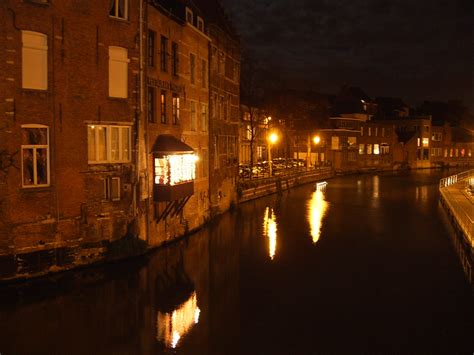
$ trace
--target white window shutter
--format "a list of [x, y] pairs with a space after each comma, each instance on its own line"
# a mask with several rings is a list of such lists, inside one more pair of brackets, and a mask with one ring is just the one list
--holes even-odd
[[47, 36], [41, 33], [29, 31], [22, 31], [22, 87], [28, 89], [48, 90], [48, 76], [47, 61], [48, 55]]
[[127, 49], [120, 47], [109, 46], [109, 97], [124, 98], [128, 98], [128, 64], [129, 62]]

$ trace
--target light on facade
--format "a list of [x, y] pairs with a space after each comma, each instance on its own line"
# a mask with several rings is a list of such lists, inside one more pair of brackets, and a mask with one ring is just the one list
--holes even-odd
[[197, 155], [193, 154], [177, 154], [175, 155], [168, 155], [161, 158], [155, 158], [154, 169], [155, 167], [155, 184], [160, 185], [168, 185], [173, 186], [182, 183], [193, 181], [196, 177], [196, 164], [199, 159]]
[[313, 138], [313, 141], [315, 144], [319, 144], [321, 140], [322, 139], [318, 136], [316, 136]]

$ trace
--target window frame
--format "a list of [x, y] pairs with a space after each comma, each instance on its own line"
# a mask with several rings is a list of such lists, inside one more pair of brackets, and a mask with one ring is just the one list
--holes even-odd
[[172, 121], [173, 125], [179, 125], [180, 123], [180, 98], [178, 94], [172, 94]]
[[155, 87], [151, 86], [147, 86], [147, 116], [148, 122], [155, 123], [156, 123], [156, 91]]
[[205, 103], [201, 103], [201, 110], [200, 114], [201, 118], [201, 131], [204, 132], [208, 132], [208, 109], [206, 104]]
[[[132, 127], [129, 125], [115, 125], [93, 124], [87, 124], [87, 138], [89, 138], [89, 126], [93, 129], [97, 127], [102, 127], [107, 129], [105, 134], [106, 140], [106, 160], [97, 160], [99, 150], [97, 149], [98, 135], [99, 130], [95, 130], [95, 156], [96, 160], [89, 160], [89, 149], [88, 152], [88, 165], [109, 164], [126, 164], [131, 163], [132, 159]], [[112, 132], [111, 134], [113, 128], [118, 128], [119, 149], [119, 160], [112, 160], [112, 138], [111, 140]], [[123, 129], [128, 129], [128, 141], [129, 145], [128, 150], [128, 157], [124, 159], [123, 156], [124, 149], [123, 142]], [[88, 142], [88, 150], [89, 148], [89, 140]]]
[[[49, 50], [48, 45], [48, 35], [40, 32], [25, 30], [21, 30], [21, 46], [22, 50], [21, 55], [21, 61], [22, 89], [48, 91], [48, 54]], [[27, 70], [25, 63], [28, 51], [33, 51], [44, 60], [44, 67], [40, 67], [45, 71], [41, 73], [41, 82], [34, 83], [31, 77], [33, 70]], [[32, 36], [36, 36], [44, 40], [45, 44], [41, 45], [27, 42], [26, 38], [32, 39]], [[37, 66], [34, 71], [35, 72], [39, 71]], [[29, 73], [29, 77], [26, 76], [25, 73]], [[36, 61], [40, 58], [36, 58]]]
[[161, 34], [160, 39], [160, 70], [163, 72], [168, 72], [168, 62], [167, 58], [168, 54], [168, 43], [169, 39]]
[[167, 104], [166, 100], [167, 94], [165, 90], [162, 90], [160, 94], [160, 122], [163, 124], [167, 124]]
[[[21, 144], [21, 173], [22, 187], [30, 189], [31, 188], [37, 188], [48, 187], [51, 185], [50, 170], [50, 151], [49, 126], [38, 124], [23, 124], [20, 129], [46, 129], [47, 131], [46, 138], [47, 136], [47, 144]], [[37, 158], [35, 153], [37, 149], [46, 149], [47, 169], [47, 175], [46, 173], [47, 180], [47, 184], [37, 184]], [[23, 150], [26, 149], [33, 149], [33, 185], [24, 185], [24, 163], [23, 159], [24, 157]]]
[[[118, 46], [109, 46], [108, 49], [109, 56], [108, 59], [108, 76], [109, 74], [108, 83], [108, 94], [109, 98], [120, 99], [128, 99], [129, 83], [129, 70], [130, 62], [128, 50], [127, 48]], [[114, 62], [121, 63], [126, 65], [124, 83], [125, 81], [125, 88], [120, 89], [124, 89], [124, 93], [119, 93], [119, 92], [114, 85], [111, 85], [112, 75], [112, 63]], [[119, 55], [117, 56], [112, 55], [115, 49], [117, 54], [120, 49], [120, 52], [125, 53], [125, 57]]]
[[[129, 0], [123, 0], [124, 2], [125, 7], [124, 12], [124, 16], [122, 17], [120, 17], [118, 13], [119, 11], [119, 4], [120, 0], [112, 0], [112, 2], [109, 11], [109, 17], [111, 18], [123, 20], [127, 21], [128, 20], [129, 12]], [[113, 5], [114, 7], [115, 5], [115, 14], [113, 15], [111, 15]]]
[[148, 66], [154, 68], [156, 65], [156, 58], [155, 54], [156, 46], [156, 32], [150, 29], [149, 28], [148, 32], [147, 51], [148, 49], [147, 58], [147, 62]]
[[179, 66], [179, 47], [177, 42], [172, 42], [172, 73], [174, 76], [178, 76]]

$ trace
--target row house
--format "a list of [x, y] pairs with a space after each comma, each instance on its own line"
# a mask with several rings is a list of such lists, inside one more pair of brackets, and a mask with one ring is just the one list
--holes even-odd
[[210, 107], [209, 128], [210, 150], [209, 154], [210, 172], [210, 184], [211, 188], [210, 197], [211, 211], [213, 215], [224, 212], [237, 203], [237, 186], [239, 147], [240, 99], [240, 41], [235, 31], [228, 20], [220, 3], [216, 1], [202, 1], [202, 7], [208, 16], [208, 32], [211, 39], [209, 52], [210, 68]]
[[210, 38], [207, 34], [207, 25], [200, 10], [190, 2], [164, 1], [152, 1], [147, 3], [146, 55], [146, 71], [143, 90], [146, 94], [146, 115], [143, 115], [143, 136], [139, 139], [145, 143], [145, 153], [141, 163], [140, 206], [140, 236], [144, 237], [149, 245], [155, 246], [200, 227], [209, 219], [209, 78], [208, 67]]
[[[210, 7], [184, 0], [100, 0], [91, 5], [87, 2], [42, 0], [7, 0], [0, 2], [0, 13], [5, 25], [0, 27], [0, 51], [5, 59], [0, 64], [0, 278], [5, 279], [49, 272], [118, 257], [133, 250], [140, 251], [159, 245], [200, 227], [209, 220], [213, 208], [224, 212], [235, 198], [235, 178], [237, 174], [239, 99], [239, 45], [235, 35], [220, 30], [227, 27], [208, 14]], [[216, 124], [211, 126], [209, 120], [212, 105]]]
[[110, 244], [134, 231], [134, 217], [133, 190], [137, 183], [134, 166], [137, 159], [135, 147], [139, 83], [139, 52], [137, 41], [139, 26], [138, 0], [121, 1], [99, 0], [92, 6], [87, 2], [32, 0], [5, 0], [0, 3], [0, 52], [3, 59], [0, 63], [0, 99], [1, 105], [0, 128], [0, 278], [8, 278], [93, 262], [104, 258]]
[[255, 164], [267, 159], [267, 151], [268, 147], [267, 136], [271, 119], [263, 109], [252, 107], [245, 105], [241, 105], [240, 116], [241, 114], [241, 120], [239, 132], [239, 163], [244, 165]]

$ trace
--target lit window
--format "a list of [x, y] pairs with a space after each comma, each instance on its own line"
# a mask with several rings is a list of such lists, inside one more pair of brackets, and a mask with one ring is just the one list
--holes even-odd
[[331, 149], [334, 150], [339, 150], [339, 137], [337, 136], [332, 136], [331, 139]]
[[37, 125], [22, 125], [22, 144], [21, 148], [22, 152], [22, 187], [40, 187], [49, 186], [50, 181], [49, 174], [49, 132], [47, 126]]
[[420, 147], [421, 145], [421, 139], [419, 138], [417, 138], [417, 146]]
[[119, 47], [109, 46], [109, 97], [122, 98], [128, 98], [128, 64], [129, 62], [127, 49]]
[[472, 156], [472, 152], [470, 148], [468, 151], [468, 157], [471, 157]]
[[47, 90], [48, 86], [48, 65], [47, 61], [48, 55], [47, 36], [41, 33], [26, 31], [22, 31], [22, 88], [28, 89]]
[[356, 137], [348, 137], [348, 144], [349, 148], [356, 147], [357, 140]]
[[164, 91], [162, 91], [160, 97], [160, 122], [164, 124], [168, 123], [167, 122], [166, 115], [166, 92]]
[[110, 5], [109, 16], [122, 19], [127, 19], [128, 17], [128, 0], [110, 0]]
[[89, 164], [106, 163], [121, 163], [130, 162], [131, 158], [131, 129], [129, 126], [95, 125], [88, 125], [88, 160]]
[[172, 99], [172, 109], [173, 123], [174, 125], [178, 125], [180, 120], [180, 99], [178, 95], [173, 94]]
[[380, 153], [383, 154], [389, 154], [390, 149], [388, 144], [384, 143], [382, 143], [380, 147]]
[[363, 136], [364, 134], [364, 129], [363, 125], [360, 129], [360, 135]]
[[372, 144], [367, 144], [367, 154], [370, 155], [372, 154]]
[[174, 155], [169, 155], [162, 158], [154, 158], [155, 164], [154, 163], [155, 171], [155, 184], [160, 185], [170, 185], [172, 186], [192, 181], [196, 179], [196, 163], [198, 159], [195, 154], [178, 154]]
[[371, 136], [371, 127], [368, 127], [368, 136]]
[[374, 144], [373, 149], [373, 154], [375, 155], [379, 155], [380, 153], [380, 148], [379, 144]]
[[196, 131], [197, 127], [197, 117], [196, 106], [196, 102], [192, 101], [190, 101], [190, 106], [191, 124], [191, 128], [189, 128], [193, 131]]
[[385, 137], [385, 129], [386, 128], [382, 127], [381, 134], [382, 137]]
[[447, 158], [448, 156], [448, 149], [444, 149], [444, 157]]
[[429, 147], [429, 138], [423, 138], [422, 141], [423, 147]]
[[362, 155], [364, 154], [364, 144], [359, 144], [359, 154]]
[[207, 116], [207, 105], [203, 104], [201, 104], [201, 129], [203, 132], [207, 132], [208, 121]]
[[375, 136], [378, 136], [378, 127], [375, 127]]
[[459, 150], [457, 147], [455, 150], [455, 157], [458, 157], [459, 155]]
[[436, 132], [432, 134], [432, 140], [435, 141], [441, 141], [442, 139], [442, 133], [438, 132]]

